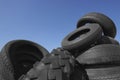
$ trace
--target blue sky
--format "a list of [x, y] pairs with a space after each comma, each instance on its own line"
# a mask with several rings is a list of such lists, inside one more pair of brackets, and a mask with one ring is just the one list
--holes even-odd
[[76, 24], [78, 20], [81, 17], [85, 14], [91, 12], [100, 12], [107, 15], [108, 16], [113, 20], [116, 25], [117, 31], [116, 39], [119, 41], [120, 41], [120, 0], [76, 0], [0, 0], [0, 49], [9, 41], [17, 39], [21, 39], [30, 40], [35, 42], [43, 46], [48, 50], [50, 51], [53, 49], [61, 46], [61, 42], [62, 40], [65, 36], [76, 28]]

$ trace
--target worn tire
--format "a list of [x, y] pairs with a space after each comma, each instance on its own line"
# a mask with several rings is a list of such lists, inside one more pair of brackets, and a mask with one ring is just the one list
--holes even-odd
[[[5, 80], [1, 74], [0, 76], [0, 80]], [[12, 79], [11, 78], [11, 80], [12, 80]], [[13, 80], [14, 80], [14, 79], [13, 78]]]
[[114, 38], [116, 35], [116, 27], [114, 23], [110, 18], [103, 14], [95, 12], [90, 12], [92, 13], [89, 13], [83, 16], [77, 23], [77, 28], [81, 27], [85, 24], [90, 23], [98, 23], [102, 28], [105, 36], [109, 36]]
[[120, 78], [120, 47], [119, 45], [111, 44], [101, 44], [103, 45], [98, 45], [90, 49], [82, 54], [77, 58], [76, 59], [79, 63], [83, 65], [87, 73], [89, 80], [119, 80]]
[[102, 66], [98, 68], [93, 68], [95, 67], [86, 69], [87, 74], [89, 79], [87, 80], [120, 80], [120, 66], [118, 65], [110, 65], [112, 66], [108, 65], [110, 66]]
[[63, 39], [62, 43], [62, 47], [67, 50], [71, 51], [74, 50], [75, 51], [76, 50], [80, 50], [80, 51], [85, 49], [88, 48], [93, 45], [100, 39], [102, 35], [102, 31], [101, 27], [97, 24], [90, 24], [88, 25], [84, 25], [84, 27], [79, 27], [81, 28], [77, 29], [69, 34]]
[[13, 68], [9, 62], [8, 59], [6, 59], [7, 56], [3, 54], [0, 53], [0, 80], [15, 80], [13, 74], [14, 76], [13, 69]]
[[114, 44], [119, 45], [119, 42], [113, 38], [108, 36], [102, 36], [101, 40], [99, 40], [98, 44]]
[[120, 65], [120, 46], [119, 45], [111, 44], [101, 44], [103, 45], [98, 45], [94, 47], [93, 47], [86, 51], [82, 54], [77, 57], [76, 60], [81, 64], [85, 66], [83, 67], [89, 67], [89, 68], [94, 66], [95, 67], [107, 66], [112, 65]]
[[[62, 51], [59, 49], [54, 49], [51, 53], [41, 60], [41, 62], [36, 62], [38, 63], [34, 64], [34, 67], [29, 71], [28, 72], [26, 75], [20, 76], [22, 77], [18, 80], [77, 80], [79, 78], [81, 80], [87, 80], [85, 76], [87, 76], [84, 74], [86, 74], [82, 68], [81, 69], [79, 65], [79, 68], [78, 66], [75, 68], [73, 67], [75, 67], [75, 60], [72, 56], [68, 51], [63, 51], [62, 49]], [[74, 70], [75, 69], [76, 71], [75, 73]], [[76, 73], [76, 75], [74, 74]]]
[[25, 40], [15, 40], [8, 42], [3, 48], [0, 55], [1, 57], [0, 61], [2, 66], [1, 67], [0, 66], [3, 77], [5, 77], [5, 80], [14, 80], [13, 78], [15, 78], [15, 80], [18, 80], [18, 79], [21, 75], [25, 73], [31, 68], [32, 68], [33, 64], [37, 61], [40, 61], [43, 57], [49, 53], [47, 50], [40, 45], [38, 45], [38, 44], [31, 41]]

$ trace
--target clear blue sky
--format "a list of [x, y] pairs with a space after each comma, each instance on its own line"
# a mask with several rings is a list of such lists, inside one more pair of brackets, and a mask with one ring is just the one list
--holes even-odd
[[115, 23], [117, 28], [117, 34], [116, 38], [119, 42], [120, 40], [120, 0], [0, 0], [0, 49], [2, 48], [4, 44], [11, 40], [20, 39], [30, 40], [42, 45], [43, 46], [50, 51], [54, 48], [61, 46], [61, 42], [62, 40], [65, 36], [76, 28], [76, 24], [79, 18], [85, 14], [89, 12], [100, 12], [105, 14], [111, 18]]

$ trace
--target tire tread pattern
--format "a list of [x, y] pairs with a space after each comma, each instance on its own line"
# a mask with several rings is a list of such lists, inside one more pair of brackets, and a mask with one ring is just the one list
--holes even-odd
[[45, 80], [69, 80], [70, 75], [74, 70], [73, 71], [74, 67], [74, 59], [70, 54], [70, 53], [66, 51], [62, 51], [64, 50], [57, 48], [59, 49], [55, 49], [51, 52], [52, 53], [48, 55], [41, 60], [41, 62], [36, 62], [31, 70], [29, 71], [28, 72], [26, 75], [21, 76], [19, 80], [42, 80], [40, 79]]

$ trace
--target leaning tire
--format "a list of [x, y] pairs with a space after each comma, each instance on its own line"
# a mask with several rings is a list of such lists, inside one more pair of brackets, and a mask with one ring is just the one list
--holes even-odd
[[92, 13], [89, 13], [82, 17], [77, 23], [77, 28], [78, 28], [82, 26], [87, 23], [96, 23], [100, 24], [101, 28], [102, 27], [104, 34], [104, 35], [109, 36], [114, 38], [116, 35], [116, 27], [114, 23], [110, 18], [103, 14], [95, 12], [90, 12]]
[[[17, 80], [21, 75], [26, 73], [31, 67], [32, 69], [33, 64], [37, 61], [40, 61], [43, 57], [49, 53], [47, 50], [40, 45], [39, 45], [36, 43], [26, 40], [15, 40], [8, 42], [3, 48], [0, 55], [1, 57], [1, 61], [0, 61], [2, 65], [2, 67], [0, 67], [3, 72], [4, 70], [3, 75], [5, 78], [5, 80], [12, 80], [8, 78], [10, 78], [10, 76], [10, 75], [16, 79], [14, 80]], [[9, 76], [7, 76], [8, 74]], [[6, 79], [7, 78], [9, 79]]]
[[93, 47], [86, 51], [75, 59], [78, 61], [78, 62], [86, 67], [91, 67], [96, 66], [94, 67], [99, 67], [105, 65], [103, 66], [107, 65], [105, 66], [114, 65], [119, 65], [120, 63], [120, 46], [119, 45], [111, 44], [101, 44], [103, 45], [98, 45], [94, 47]]
[[88, 24], [90, 25], [86, 25], [83, 27], [79, 27], [81, 28], [77, 29], [69, 34], [64, 38], [62, 42], [62, 46], [64, 49], [72, 51], [73, 50], [82, 50], [82, 51], [87, 48], [88, 48], [92, 45], [96, 43], [94, 42], [98, 42], [96, 41], [100, 39], [102, 35], [102, 31], [101, 27], [97, 24]]

